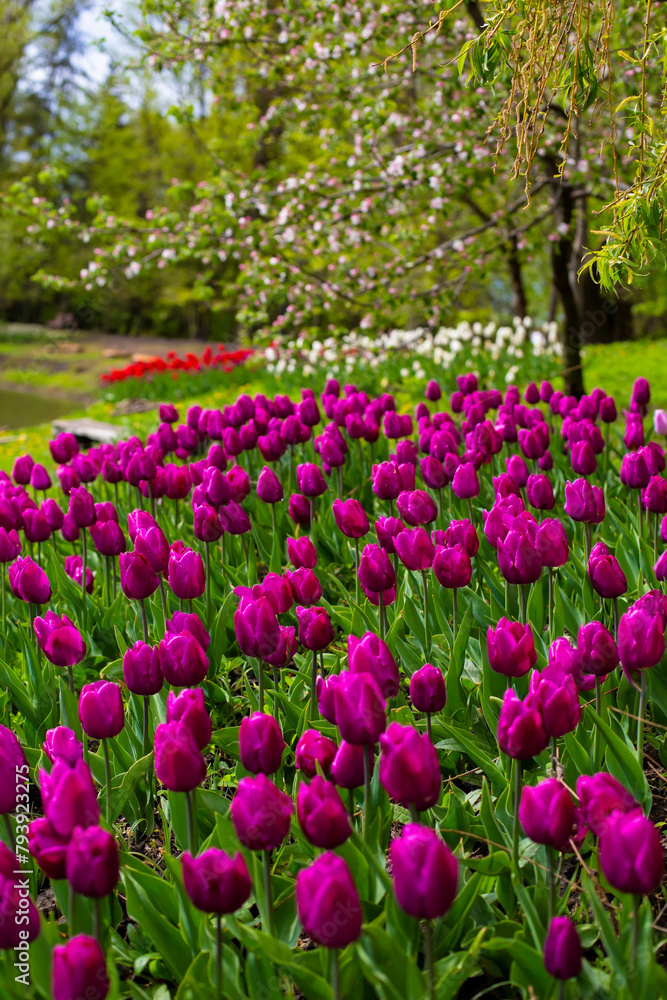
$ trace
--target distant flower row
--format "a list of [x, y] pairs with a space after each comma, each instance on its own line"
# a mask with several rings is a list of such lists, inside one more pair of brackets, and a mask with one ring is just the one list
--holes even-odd
[[168, 351], [164, 357], [158, 356], [134, 362], [122, 368], [116, 368], [102, 374], [100, 378], [102, 382], [108, 384], [122, 382], [134, 378], [142, 379], [159, 373], [170, 372], [174, 373], [200, 371], [205, 368], [218, 368], [225, 372], [229, 372], [246, 361], [255, 352], [249, 348], [227, 351], [224, 345], [218, 344], [215, 350], [209, 345], [200, 355], [188, 351], [183, 358], [175, 351]]

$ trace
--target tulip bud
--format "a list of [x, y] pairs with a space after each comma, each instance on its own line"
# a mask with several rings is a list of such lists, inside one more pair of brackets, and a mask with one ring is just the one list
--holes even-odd
[[95, 825], [84, 828], [78, 826], [74, 828], [66, 853], [66, 875], [73, 891], [88, 897], [102, 898], [110, 894], [118, 883], [119, 873], [119, 861], [117, 845], [113, 834]]
[[177, 696], [174, 691], [169, 691], [166, 712], [166, 723], [181, 722], [188, 726], [198, 746], [202, 750], [210, 741], [212, 730], [212, 723], [211, 718], [205, 706], [204, 695], [202, 688], [190, 689], [185, 688]]
[[584, 479], [579, 479], [573, 483], [565, 482], [565, 512], [574, 520], [594, 524], [602, 523], [606, 512], [603, 488], [594, 486]]
[[6, 815], [16, 810], [19, 794], [21, 790], [21, 782], [17, 780], [17, 776], [23, 773], [27, 774], [27, 762], [25, 754], [18, 740], [12, 731], [4, 725], [0, 725], [0, 815]]
[[361, 555], [358, 572], [359, 580], [365, 589], [375, 592], [383, 592], [392, 588], [395, 583], [395, 571], [387, 552], [379, 546], [374, 544], [370, 544], [365, 546]]
[[396, 502], [398, 513], [407, 524], [414, 527], [435, 521], [437, 517], [437, 507], [431, 496], [423, 490], [401, 491]]
[[203, 562], [200, 554], [185, 546], [180, 552], [172, 546], [168, 566], [168, 578], [171, 589], [178, 598], [184, 600], [191, 600], [201, 597], [205, 588], [205, 575]]
[[431, 567], [435, 553], [435, 548], [427, 531], [422, 527], [417, 527], [413, 529], [406, 528], [398, 533], [393, 540], [393, 546], [394, 550], [405, 567], [410, 570], [423, 572]]
[[61, 759], [71, 767], [75, 766], [77, 762], [83, 758], [83, 744], [78, 739], [74, 731], [64, 726], [60, 726], [47, 731], [43, 745], [44, 752], [52, 764]]
[[322, 473], [318, 466], [312, 463], [306, 463], [297, 466], [296, 475], [298, 488], [303, 496], [310, 498], [321, 496], [326, 492], [327, 487]]
[[369, 521], [367, 515], [359, 501], [352, 499], [347, 500], [335, 499], [332, 508], [336, 524], [340, 531], [349, 538], [358, 539], [367, 534], [369, 530]]
[[209, 660], [200, 644], [189, 631], [185, 630], [177, 634], [167, 632], [158, 647], [159, 662], [164, 676], [168, 683], [176, 687], [187, 687], [200, 684], [206, 676], [209, 665]]
[[284, 496], [283, 487], [275, 473], [270, 467], [265, 465], [259, 475], [257, 483], [257, 495], [262, 502], [268, 504], [275, 504], [283, 500]]
[[324, 608], [318, 607], [309, 608], [297, 607], [296, 612], [297, 616], [299, 640], [304, 647], [310, 650], [317, 651], [323, 650], [334, 640], [334, 630], [329, 618], [328, 614]]
[[88, 736], [95, 739], [103, 739], [113, 737], [119, 734], [123, 730], [125, 719], [121, 690], [118, 684], [104, 680], [100, 680], [83, 686], [79, 699], [79, 715], [82, 727]]
[[544, 964], [547, 972], [555, 978], [562, 981], [576, 977], [580, 974], [582, 966], [582, 949], [578, 931], [567, 916], [553, 917], [544, 942]]
[[403, 726], [394, 721], [380, 737], [381, 754], [380, 761], [380, 780], [388, 795], [406, 808], [413, 804], [418, 810], [428, 809], [437, 803], [441, 788], [441, 776], [436, 750], [427, 734], [421, 734], [411, 726]]
[[576, 729], [581, 717], [581, 710], [577, 685], [572, 675], [568, 673], [558, 673], [549, 667], [541, 673], [535, 673], [531, 676], [530, 693], [528, 700], [531, 707], [538, 708], [546, 734], [551, 738], [559, 738]]
[[333, 740], [321, 734], [317, 730], [311, 729], [305, 731], [299, 740], [296, 748], [295, 761], [297, 769], [303, 772], [306, 777], [312, 778], [317, 774], [318, 764], [323, 774], [328, 775], [331, 765], [336, 753], [336, 745]]
[[328, 851], [319, 857], [307, 868], [298, 873], [296, 881], [296, 900], [299, 916], [307, 934], [321, 945], [330, 948], [343, 948], [360, 937], [363, 916], [358, 893], [348, 866], [342, 858]]
[[519, 811], [519, 819], [528, 837], [536, 843], [548, 845], [560, 851], [566, 850], [575, 825], [575, 810], [573, 801], [566, 787], [556, 779], [547, 779], [534, 786], [523, 786]]
[[598, 838], [602, 833], [608, 817], [616, 811], [627, 812], [638, 807], [638, 803], [619, 781], [605, 772], [600, 772], [591, 776], [587, 775], [580, 776], [577, 781], [577, 792], [584, 821]]
[[45, 875], [51, 879], [64, 879], [66, 875], [66, 857], [69, 838], [61, 837], [54, 829], [49, 820], [44, 817], [35, 818], [28, 826], [27, 832], [29, 852]]
[[339, 846], [348, 839], [352, 831], [345, 806], [333, 784], [320, 775], [315, 775], [310, 784], [302, 784], [299, 789], [297, 800], [297, 814], [300, 825], [306, 837], [314, 846], [328, 850]]
[[567, 562], [569, 555], [569, 546], [567, 536], [563, 525], [557, 518], [545, 518], [538, 526], [535, 538], [535, 547], [542, 566], [552, 568], [560, 567]]
[[295, 569], [313, 569], [317, 563], [317, 553], [315, 547], [307, 535], [296, 538], [289, 538], [287, 542], [287, 547], [288, 557]]
[[524, 760], [541, 753], [548, 746], [549, 738], [544, 728], [539, 710], [528, 701], [521, 701], [511, 687], [506, 691], [499, 717], [497, 735], [500, 749], [512, 758]]
[[452, 489], [455, 495], [462, 499], [470, 499], [479, 495], [480, 489], [479, 481], [476, 470], [472, 462], [464, 462], [458, 466], [454, 474], [452, 482]]
[[372, 632], [366, 632], [360, 639], [353, 635], [348, 635], [348, 668], [351, 673], [360, 674], [368, 673], [372, 675], [384, 699], [397, 696], [400, 686], [400, 679], [397, 664], [387, 644]]
[[620, 619], [618, 630], [618, 650], [623, 668], [627, 675], [630, 671], [647, 669], [653, 667], [659, 663], [665, 651], [664, 623], [658, 612], [653, 615], [641, 608], [632, 607]]
[[131, 599], [144, 600], [149, 597], [157, 590], [159, 581], [157, 575], [150, 565], [146, 557], [135, 551], [120, 554], [119, 558], [121, 586], [126, 596]]
[[305, 527], [309, 527], [312, 519], [312, 505], [310, 500], [306, 497], [299, 494], [294, 494], [289, 498], [288, 509], [288, 514], [295, 524]]
[[395, 542], [396, 537], [404, 530], [404, 525], [401, 520], [393, 517], [384, 517], [378, 519], [375, 523], [375, 530], [378, 541], [380, 545], [387, 553], [392, 554], [396, 553]]
[[155, 731], [155, 771], [159, 780], [171, 791], [188, 792], [200, 785], [206, 777], [206, 764], [191, 730], [185, 723], [176, 721], [160, 724]]
[[127, 649], [123, 658], [123, 674], [125, 683], [129, 690], [136, 695], [147, 696], [157, 693], [163, 689], [164, 677], [161, 666], [159, 648], [154, 648], [141, 641], [136, 641], [132, 647]]
[[373, 466], [372, 483], [373, 492], [381, 499], [388, 500], [395, 500], [399, 495], [402, 489], [402, 485], [397, 466], [394, 462], [384, 462], [379, 465]]
[[86, 657], [87, 647], [79, 631], [71, 620], [66, 616], [59, 617], [51, 611], [47, 611], [43, 617], [35, 617], [34, 622], [34, 630], [40, 647], [49, 661], [58, 667], [70, 667], [82, 661]]
[[239, 733], [239, 746], [241, 762], [245, 769], [255, 774], [262, 773], [268, 775], [275, 773], [281, 765], [283, 752], [286, 745], [279, 724], [272, 716], [259, 712], [255, 712], [251, 716], [242, 718]]
[[647, 895], [659, 888], [664, 874], [664, 856], [660, 834], [650, 820], [644, 816], [641, 807], [626, 812], [616, 811], [609, 815], [600, 835], [599, 856], [602, 872], [611, 886], [620, 892]]
[[593, 621], [580, 626], [577, 638], [577, 656], [582, 674], [593, 674], [599, 677], [605, 677], [615, 669], [619, 662], [619, 655], [617, 645], [609, 631], [599, 622]]
[[251, 850], [272, 850], [281, 844], [289, 832], [293, 807], [290, 796], [276, 788], [272, 781], [262, 773], [253, 778], [243, 778], [239, 783], [230, 808], [231, 818], [238, 838], [245, 847]]
[[78, 760], [72, 768], [63, 760], [56, 760], [50, 774], [44, 770], [40, 770], [40, 787], [45, 815], [58, 835], [69, 839], [75, 826], [85, 826], [97, 824], [99, 820], [99, 810], [94, 783], [88, 765], [82, 760]]
[[198, 857], [194, 857], [187, 851], [181, 856], [184, 887], [188, 896], [195, 907], [204, 912], [223, 915], [235, 912], [248, 900], [252, 889], [252, 884], [244, 857], [239, 851], [232, 858], [222, 850], [211, 846]]
[[627, 592], [627, 580], [616, 557], [611, 554], [604, 542], [598, 542], [591, 550], [588, 566], [588, 571], [591, 583], [595, 591], [603, 598], [616, 598]]
[[435, 557], [433, 561], [433, 572], [441, 586], [454, 589], [466, 586], [470, 583], [472, 572], [472, 566], [470, 558], [464, 546], [459, 543], [447, 548], [437, 546]]
[[342, 737], [347, 742], [356, 745], [366, 746], [375, 744], [386, 726], [386, 703], [379, 687], [373, 676], [368, 673], [357, 673], [349, 671], [340, 675], [340, 680], [334, 691], [334, 699], [336, 722]]
[[70, 499], [68, 512], [79, 529], [88, 527], [94, 523], [96, 519], [94, 501], [93, 496], [84, 486], [73, 488], [70, 493]]
[[404, 911], [417, 919], [436, 919], [444, 915], [455, 900], [458, 878], [458, 864], [451, 851], [434, 830], [412, 822], [402, 828], [401, 836], [392, 839], [389, 850], [395, 892], [398, 903]]
[[25, 602], [33, 604], [43, 604], [49, 601], [52, 593], [50, 584], [46, 574], [30, 557], [18, 557], [14, 563], [10, 564], [8, 571], [8, 576], [10, 588], [14, 596]]
[[415, 708], [419, 711], [425, 713], [439, 712], [446, 706], [447, 694], [444, 676], [441, 669], [430, 664], [426, 664], [421, 668], [415, 671], [410, 679], [410, 697]]
[[528, 584], [536, 582], [542, 572], [542, 564], [534, 543], [529, 534], [512, 528], [507, 534], [504, 540], [499, 539], [497, 543], [498, 562], [501, 573], [508, 582], [516, 584]]
[[84, 998], [92, 1000], [106, 1000], [110, 987], [105, 956], [99, 944], [94, 938], [78, 934], [63, 945], [57, 945], [53, 950], [51, 979], [53, 1000], [80, 1000]]
[[490, 625], [487, 632], [487, 648], [490, 666], [496, 672], [508, 677], [522, 677], [535, 665], [537, 658], [531, 624], [522, 625], [503, 617], [494, 630]]

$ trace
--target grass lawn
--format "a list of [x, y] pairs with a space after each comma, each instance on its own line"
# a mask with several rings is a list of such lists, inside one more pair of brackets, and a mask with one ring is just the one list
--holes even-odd
[[[628, 405], [632, 383], [639, 376], [649, 377], [652, 387], [652, 403], [667, 410], [667, 341], [627, 342], [586, 348], [584, 357], [585, 383], [587, 390], [599, 385], [615, 397], [619, 413]], [[247, 383], [241, 385], [238, 370], [235, 378], [230, 380], [230, 389], [192, 395], [193, 399], [180, 401], [177, 405], [183, 417], [189, 404], [196, 402], [205, 407], [223, 407], [244, 392], [251, 394], [260, 391], [270, 395], [287, 390], [279, 381], [263, 372], [250, 375]], [[0, 436], [0, 468], [9, 470], [16, 456], [28, 450], [37, 461], [52, 465], [48, 449], [49, 423]], [[114, 416], [114, 404], [102, 401], [90, 404], [86, 409], [75, 409], [68, 415], [73, 417], [87, 415], [100, 420], [119, 424], [124, 427], [127, 435], [135, 433], [141, 436], [156, 428], [157, 416], [155, 410], [123, 417]], [[75, 393], [91, 386], [90, 368], [80, 382], [76, 372], [48, 372], [38, 368], [29, 379], [29, 383], [37, 392], [48, 393], [50, 389]], [[6, 347], [11, 346], [11, 356], [15, 358], [17, 345], [0, 344], [0, 353], [7, 355]], [[82, 354], [71, 357], [72, 368], [82, 364]], [[406, 398], [401, 401], [405, 406], [414, 404], [414, 400]], [[109, 362], [105, 362], [104, 368], [109, 368]]]

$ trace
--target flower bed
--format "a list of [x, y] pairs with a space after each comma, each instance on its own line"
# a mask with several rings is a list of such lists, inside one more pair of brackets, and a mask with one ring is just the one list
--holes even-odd
[[243, 395], [221, 411], [162, 404], [154, 433], [83, 453], [67, 433], [49, 443], [56, 472], [22, 455], [0, 480], [1, 639], [0, 811], [4, 818], [0, 863], [0, 954], [3, 995], [65, 998], [336, 997], [662, 997], [667, 988], [661, 964], [663, 729], [667, 721], [665, 666], [667, 491], [664, 449], [651, 435], [649, 384], [638, 379], [621, 427], [615, 401], [599, 389], [578, 402], [544, 384], [485, 390], [468, 371], [447, 401], [433, 379], [412, 414], [397, 411], [393, 399], [329, 381], [319, 398], [307, 387], [298, 398]]

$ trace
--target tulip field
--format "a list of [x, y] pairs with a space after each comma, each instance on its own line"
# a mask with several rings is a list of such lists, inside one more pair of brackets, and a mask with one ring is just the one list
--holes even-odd
[[150, 434], [84, 450], [68, 432], [49, 441], [49, 464], [21, 454], [0, 476], [0, 838], [0, 998], [42, 1000], [343, 1000], [514, 1000], [658, 1000], [667, 996], [667, 894], [663, 885], [667, 728], [667, 488], [665, 448], [667, 413], [652, 408], [650, 382], [639, 378], [619, 400], [598, 389], [576, 400], [544, 382], [493, 389], [469, 371], [447, 397], [433, 378], [407, 408], [388, 393], [374, 394], [329, 378], [322, 390], [273, 396], [243, 394], [220, 410], [163, 403]]

